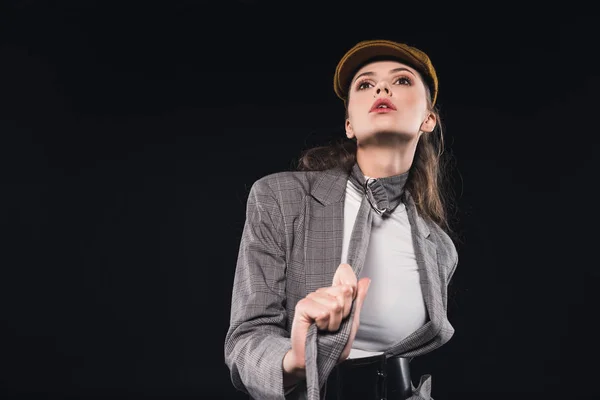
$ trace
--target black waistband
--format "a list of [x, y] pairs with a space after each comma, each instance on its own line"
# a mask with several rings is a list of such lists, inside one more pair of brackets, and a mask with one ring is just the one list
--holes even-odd
[[388, 357], [384, 354], [361, 358], [347, 359], [334, 368], [327, 381], [326, 400], [352, 400], [356, 399], [365, 400], [378, 400], [382, 399], [395, 400], [404, 400], [412, 395], [412, 385], [410, 372], [409, 359], [401, 357]]

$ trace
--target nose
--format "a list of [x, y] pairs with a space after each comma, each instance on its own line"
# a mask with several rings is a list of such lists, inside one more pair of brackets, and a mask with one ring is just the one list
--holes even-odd
[[377, 84], [376, 89], [375, 95], [374, 97], [381, 95], [386, 95], [391, 97], [392, 96], [392, 92], [387, 82], [385, 81], [381, 81]]

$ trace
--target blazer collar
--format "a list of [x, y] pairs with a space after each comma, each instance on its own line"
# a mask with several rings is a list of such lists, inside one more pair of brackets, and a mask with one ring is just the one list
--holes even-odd
[[[391, 212], [402, 200], [413, 213], [417, 233], [421, 236], [427, 238], [430, 234], [430, 230], [429, 226], [416, 210], [416, 205], [410, 193], [405, 187], [409, 172], [394, 176], [382, 178], [373, 181], [369, 180], [368, 186], [373, 197], [369, 199], [379, 210], [386, 208]], [[346, 171], [341, 168], [335, 168], [323, 171], [317, 174], [315, 183], [312, 187], [311, 194], [316, 200], [325, 205], [343, 201], [348, 179], [363, 193], [369, 193], [365, 188], [366, 179], [356, 162], [350, 171]]]
[[396, 207], [401, 203], [405, 185], [409, 173], [408, 171], [402, 174], [380, 178], [366, 178], [362, 171], [356, 162], [352, 168], [349, 177], [350, 181], [357, 189], [365, 194], [372, 208], [380, 215], [390, 215]]
[[318, 201], [324, 205], [329, 205], [337, 202], [341, 202], [344, 198], [346, 187], [346, 183], [348, 179], [348, 172], [340, 168], [328, 169], [330, 170], [319, 171], [316, 176], [315, 184], [312, 186], [311, 195]]
[[339, 167], [322, 171], [318, 175], [315, 183], [310, 194], [320, 202], [327, 205], [342, 200], [346, 189], [346, 183], [349, 178], [358, 190], [364, 193], [371, 192], [375, 204], [378, 208], [385, 207], [392, 210], [400, 203], [409, 172], [393, 176], [381, 178], [366, 178], [359, 166], [356, 162], [348, 172]]

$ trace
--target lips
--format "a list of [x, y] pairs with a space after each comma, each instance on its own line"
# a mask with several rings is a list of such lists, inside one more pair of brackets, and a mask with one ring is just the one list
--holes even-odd
[[379, 112], [383, 110], [396, 110], [395, 106], [392, 103], [389, 99], [384, 98], [380, 98], [375, 101], [370, 110], [370, 112]]

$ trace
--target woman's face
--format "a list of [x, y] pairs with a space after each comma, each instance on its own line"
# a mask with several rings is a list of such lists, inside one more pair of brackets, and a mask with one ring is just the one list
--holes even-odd
[[365, 143], [382, 135], [395, 135], [406, 140], [417, 139], [423, 131], [430, 132], [435, 127], [436, 119], [434, 114], [429, 112], [426, 87], [418, 72], [410, 66], [397, 61], [375, 61], [364, 66], [358, 70], [351, 81], [347, 106], [348, 116], [346, 123], [346, 133], [349, 138], [356, 138], [359, 144]]

